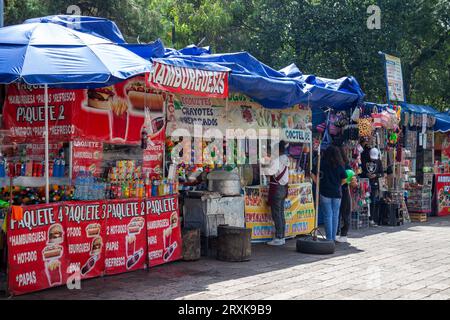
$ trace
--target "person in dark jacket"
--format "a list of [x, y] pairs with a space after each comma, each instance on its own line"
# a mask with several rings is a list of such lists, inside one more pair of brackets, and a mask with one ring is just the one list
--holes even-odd
[[318, 179], [320, 179], [319, 190], [320, 195], [319, 208], [323, 214], [327, 240], [336, 241], [336, 237], [338, 229], [339, 219], [339, 212], [341, 204], [342, 195], [341, 186], [346, 183], [346, 179], [347, 177], [340, 151], [338, 147], [331, 145], [326, 150], [322, 158], [320, 170], [315, 166], [312, 171], [312, 179], [317, 184]]
[[380, 151], [376, 148], [371, 148], [368, 158], [362, 156], [362, 178], [368, 178], [370, 182], [371, 192], [370, 217], [370, 226], [374, 227], [378, 226], [380, 218], [379, 211], [379, 206], [380, 190], [379, 179], [384, 176], [384, 172], [381, 160], [380, 159]]
[[[339, 221], [340, 221], [339, 227], [338, 234], [336, 241], [342, 243], [346, 243], [348, 242], [347, 238], [350, 225], [351, 211], [352, 213], [351, 202], [349, 183], [348, 185], [347, 183], [342, 185], [341, 189], [342, 195], [340, 210], [340, 217]], [[342, 159], [343, 159], [345, 170], [352, 170], [344, 147], [341, 147], [340, 150]]]

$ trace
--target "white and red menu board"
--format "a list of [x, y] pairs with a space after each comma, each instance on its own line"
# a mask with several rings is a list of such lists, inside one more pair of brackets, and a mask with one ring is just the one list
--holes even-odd
[[148, 245], [148, 256], [149, 266], [151, 267], [163, 264], [180, 259], [182, 254], [182, 242], [180, 220], [178, 205], [178, 198], [171, 196], [166, 197], [146, 200], [146, 202]]
[[178, 195], [157, 198], [86, 202], [67, 202], [55, 204], [24, 207], [23, 219], [19, 221], [13, 220], [8, 215], [8, 284], [10, 293], [16, 296], [67, 284], [76, 276], [86, 279], [132, 271], [175, 261], [181, 258], [182, 241], [178, 201]]
[[76, 177], [78, 172], [84, 171], [91, 172], [95, 176], [99, 176], [102, 172], [103, 150], [103, 143], [99, 142], [82, 140], [75, 140], [73, 143], [73, 177]]
[[23, 221], [14, 221], [9, 218], [8, 229], [8, 259], [9, 263], [8, 282], [8, 286], [13, 294], [19, 295], [34, 291], [38, 291], [60, 285], [66, 283], [69, 261], [67, 253], [67, 241], [64, 215], [62, 214], [58, 205], [40, 205], [38, 206], [29, 206], [23, 211]]
[[68, 249], [68, 257], [70, 261], [70, 271], [75, 272], [79, 271], [81, 275], [81, 279], [87, 279], [102, 276], [104, 272], [105, 266], [106, 221], [103, 214], [101, 202], [68, 202], [61, 206], [65, 214]]
[[142, 200], [132, 200], [128, 201], [116, 200], [103, 204], [103, 210], [106, 214], [107, 222], [108, 220], [106, 251], [105, 268], [108, 275], [123, 273], [145, 268], [145, 265], [147, 252], [146, 237], [147, 232], [145, 228], [145, 202]]

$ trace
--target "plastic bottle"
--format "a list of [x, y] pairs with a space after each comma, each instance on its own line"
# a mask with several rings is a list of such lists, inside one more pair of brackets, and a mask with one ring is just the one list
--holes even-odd
[[64, 158], [64, 153], [62, 153], [60, 161], [59, 173], [59, 177], [63, 178], [65, 175], [65, 166], [66, 164]]
[[0, 178], [5, 178], [6, 176], [6, 163], [5, 159], [1, 153], [0, 154]]
[[53, 169], [53, 177], [59, 177], [59, 173], [60, 161], [57, 157], [54, 162]]
[[157, 197], [158, 195], [158, 180], [154, 179], [152, 182], [152, 189], [151, 196], [153, 197]]
[[151, 188], [152, 188], [149, 175], [148, 175], [145, 180], [145, 196], [146, 198], [150, 198], [151, 196]]

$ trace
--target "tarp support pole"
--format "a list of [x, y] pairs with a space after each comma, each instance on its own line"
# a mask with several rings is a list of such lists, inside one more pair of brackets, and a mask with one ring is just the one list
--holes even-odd
[[69, 144], [69, 184], [72, 185], [73, 173], [73, 141], [70, 141]]
[[46, 186], [45, 184], [46, 192], [46, 203], [49, 204], [50, 202], [50, 189], [49, 168], [49, 118], [48, 111], [49, 105], [48, 107], [49, 102], [48, 95], [48, 84], [44, 84], [45, 114], [45, 129], [44, 133], [45, 143], [45, 174]]

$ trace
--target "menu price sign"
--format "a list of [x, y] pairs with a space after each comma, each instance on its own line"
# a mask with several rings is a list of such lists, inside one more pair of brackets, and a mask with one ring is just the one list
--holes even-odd
[[102, 172], [103, 148], [103, 142], [98, 142], [82, 140], [75, 140], [73, 143], [73, 176], [76, 177], [78, 172], [85, 171], [89, 171], [95, 176], [99, 176]]
[[151, 267], [163, 264], [181, 259], [182, 251], [182, 244], [181, 229], [178, 202], [178, 196], [170, 196], [152, 199], [146, 201], [147, 233], [148, 255], [149, 266]]
[[438, 210], [437, 215], [440, 216], [446, 216], [450, 215], [450, 174], [440, 174], [435, 177], [436, 182], [437, 202], [437, 206]]
[[385, 53], [386, 72], [386, 76], [388, 92], [389, 100], [392, 101], [405, 102], [405, 97], [403, 79], [401, 60], [397, 57], [386, 54]]
[[163, 172], [163, 161], [165, 145], [165, 141], [166, 131], [164, 127], [161, 131], [151, 136], [147, 144], [147, 148], [143, 152], [143, 165], [142, 165], [144, 173], [149, 174], [150, 178], [155, 178], [160, 179]]
[[142, 200], [135, 200], [125, 201], [117, 200], [104, 203], [102, 206], [108, 220], [107, 231], [106, 255], [105, 262], [106, 274], [110, 275], [128, 272], [144, 268], [145, 266], [147, 252], [145, 220], [145, 202]]
[[81, 203], [73, 202], [67, 202], [62, 208], [66, 217], [66, 227], [68, 250], [68, 258], [70, 261], [70, 272], [80, 272], [82, 279], [87, 279], [102, 276], [105, 268], [106, 221], [102, 207], [101, 202], [85, 202]]
[[65, 233], [64, 223], [65, 219], [58, 205], [30, 206], [24, 210], [22, 221], [10, 220], [7, 236], [8, 242], [9, 280], [9, 291], [15, 295], [19, 295], [35, 291], [39, 291], [66, 283], [68, 276], [67, 272], [69, 263], [66, 255], [67, 249], [67, 238]]

